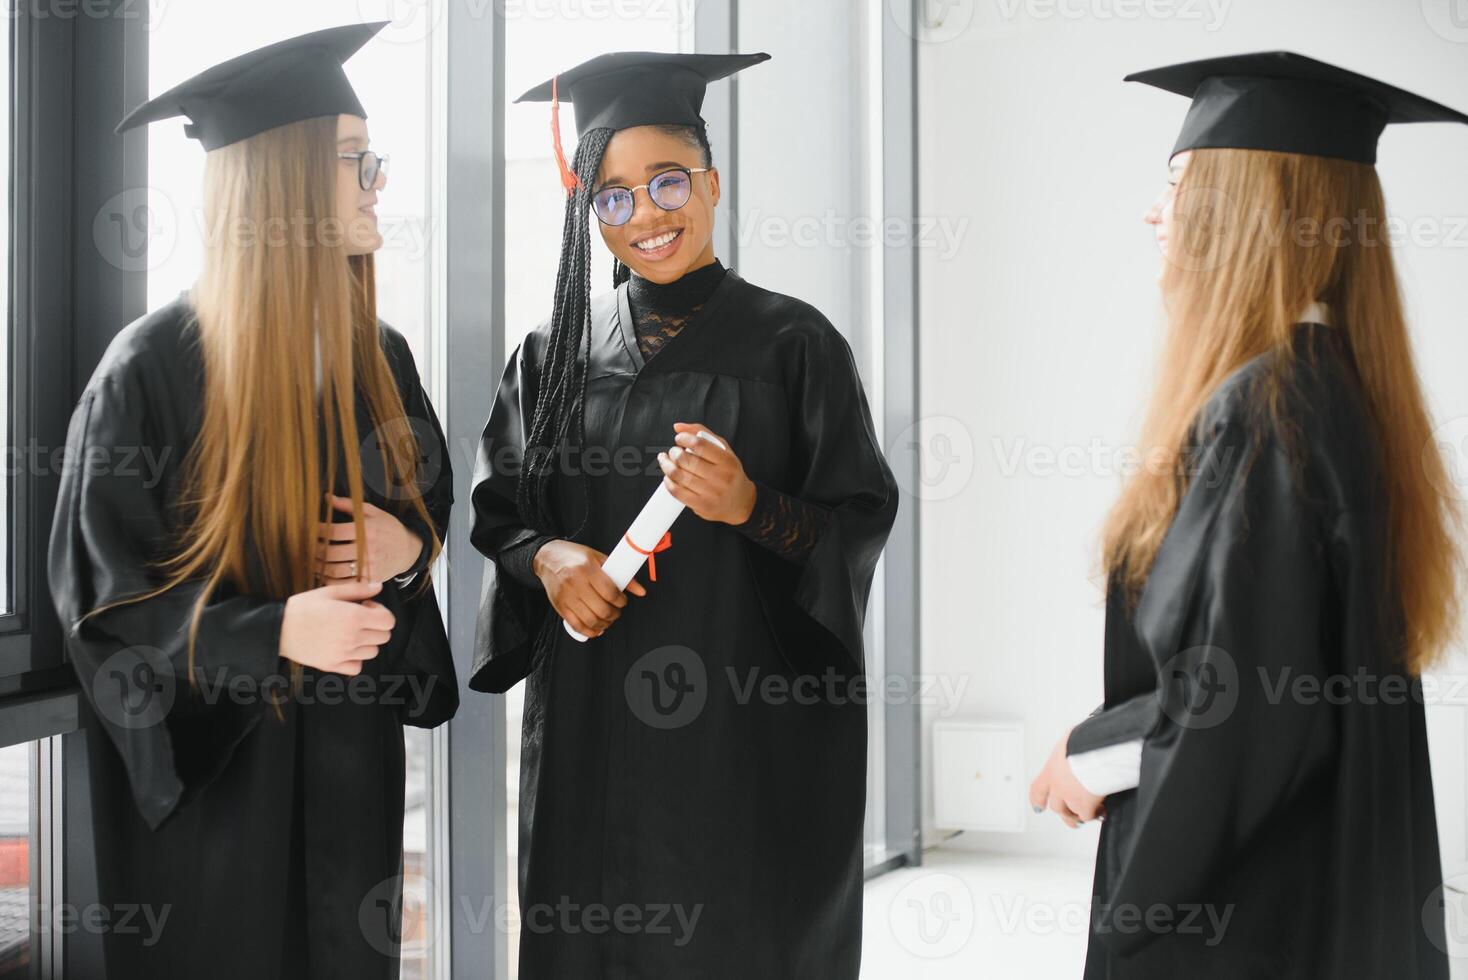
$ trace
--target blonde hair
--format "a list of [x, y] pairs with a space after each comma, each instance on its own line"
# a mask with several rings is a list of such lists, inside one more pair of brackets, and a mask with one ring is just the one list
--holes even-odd
[[[347, 256], [335, 204], [338, 173], [336, 116], [286, 124], [208, 153], [203, 210], [208, 237], [203, 272], [191, 292], [204, 369], [202, 424], [185, 460], [178, 506], [186, 511], [172, 553], [153, 562], [167, 580], [157, 589], [119, 602], [139, 602], [197, 577], [205, 580], [191, 618], [188, 651], [191, 682], [199, 616], [222, 581], [243, 593], [281, 599], [314, 588], [318, 522], [332, 520], [324, 494], [335, 486], [337, 453], [342, 447], [356, 536], [358, 568], [365, 568], [363, 510], [364, 493], [355, 407], [355, 392], [362, 392], [375, 425], [392, 498], [405, 502], [430, 528], [433, 559], [442, 548], [416, 484], [418, 449], [382, 345], [376, 314], [374, 264], [371, 255]], [[319, 426], [324, 428], [327, 471], [322, 481]], [[257, 561], [262, 581], [251, 577], [252, 560]], [[321, 376], [318, 397], [316, 360], [318, 344]]]
[[1181, 462], [1194, 418], [1227, 375], [1258, 355], [1273, 354], [1257, 392], [1267, 417], [1290, 442], [1297, 421], [1284, 408], [1292, 377], [1288, 352], [1296, 316], [1314, 301], [1326, 303], [1352, 354], [1380, 449], [1387, 484], [1388, 578], [1399, 594], [1406, 632], [1402, 639], [1406, 667], [1415, 675], [1434, 661], [1454, 638], [1459, 619], [1462, 561], [1457, 542], [1463, 519], [1453, 499], [1438, 490], [1451, 484], [1437, 448], [1413, 358], [1392, 258], [1385, 236], [1385, 205], [1375, 170], [1369, 165], [1304, 155], [1236, 149], [1195, 149], [1177, 187], [1163, 288], [1169, 320], [1155, 388], [1143, 425], [1142, 442], [1165, 465], [1142, 468], [1124, 487], [1102, 530], [1102, 566], [1107, 576], [1116, 572], [1134, 604], [1186, 488]]

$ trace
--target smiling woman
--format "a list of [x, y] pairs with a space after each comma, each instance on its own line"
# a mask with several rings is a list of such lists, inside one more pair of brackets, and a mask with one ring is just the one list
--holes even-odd
[[[510, 354], [481, 444], [474, 481], [472, 541], [495, 569], [480, 617], [471, 687], [499, 693], [526, 679], [520, 786], [521, 980], [597, 975], [611, 961], [640, 976], [856, 977], [860, 959], [866, 731], [862, 626], [874, 569], [897, 511], [897, 487], [880, 449], [850, 347], [831, 322], [807, 303], [754, 286], [718, 261], [712, 245], [719, 179], [699, 112], [707, 83], [764, 60], [766, 55], [675, 55], [630, 52], [600, 56], [527, 93], [521, 100], [573, 102], [580, 139], [572, 162], [560, 161], [568, 199], [552, 316]], [[619, 590], [601, 566], [660, 482], [686, 509], [662, 541], [627, 541], [649, 557], [647, 578]], [[592, 218], [616, 259], [614, 292], [591, 299], [589, 256]], [[586, 922], [565, 921], [566, 905], [586, 911]], [[618, 929], [593, 927], [615, 907]], [[690, 928], [641, 927], [643, 917]], [[583, 647], [561, 629], [562, 622], [589, 639]]]

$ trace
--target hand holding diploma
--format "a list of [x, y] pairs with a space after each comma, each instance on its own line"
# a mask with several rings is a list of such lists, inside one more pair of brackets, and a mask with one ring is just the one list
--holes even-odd
[[1032, 783], [1029, 792], [1029, 799], [1033, 809], [1038, 813], [1048, 809], [1058, 814], [1068, 827], [1075, 829], [1081, 824], [1105, 816], [1105, 799], [1086, 790], [1073, 773], [1066, 755], [1068, 731], [1058, 741], [1044, 767]]
[[635, 587], [638, 595], [646, 594], [644, 588], [632, 578], [645, 562], [649, 564], [650, 578], [656, 580], [656, 554], [669, 547], [669, 529], [686, 506], [691, 506], [701, 518], [739, 524], [749, 516], [754, 504], [754, 488], [727, 442], [700, 424], [675, 422], [675, 447], [657, 456], [665, 477], [609, 557], [589, 549], [585, 551], [600, 558], [602, 578], [592, 577], [588, 580], [598, 592], [590, 605], [605, 614], [592, 620], [593, 631], [582, 629], [576, 619], [552, 600], [570, 636], [582, 641], [603, 631], [619, 614], [626, 601], [621, 589]]
[[635, 595], [646, 596], [646, 589], [634, 579], [618, 586], [602, 568], [609, 556], [590, 547], [561, 539], [553, 539], [539, 548], [534, 558], [534, 570], [545, 586], [548, 598], [568, 631], [583, 638], [599, 635], [617, 619], [628, 601], [623, 588]]
[[726, 441], [701, 424], [678, 422], [675, 426], [675, 447], [657, 457], [665, 475], [664, 485], [675, 500], [687, 506], [705, 520], [739, 525], [749, 518], [755, 503], [755, 487], [744, 471], [741, 463]]

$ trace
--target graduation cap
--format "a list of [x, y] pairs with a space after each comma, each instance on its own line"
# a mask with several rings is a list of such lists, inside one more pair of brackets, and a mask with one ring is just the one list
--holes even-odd
[[182, 115], [188, 118], [185, 135], [200, 141], [206, 150], [213, 150], [279, 126], [314, 117], [348, 114], [366, 118], [366, 113], [346, 77], [342, 64], [390, 22], [385, 21], [324, 29], [271, 44], [212, 67], [134, 109], [117, 126], [115, 132]]
[[1380, 81], [1291, 52], [1278, 51], [1236, 55], [1195, 61], [1130, 74], [1124, 77], [1193, 99], [1172, 155], [1194, 148], [1244, 148], [1321, 156], [1374, 164], [1378, 137], [1389, 123], [1436, 122], [1468, 122], [1468, 115]]
[[553, 139], [564, 186], [571, 191], [579, 182], [566, 163], [560, 142], [558, 105], [562, 99], [574, 105], [578, 137], [598, 128], [622, 129], [642, 125], [704, 125], [700, 112], [708, 84], [770, 59], [769, 54], [686, 54], [643, 52], [616, 52], [597, 56], [525, 92], [515, 102], [551, 102]]

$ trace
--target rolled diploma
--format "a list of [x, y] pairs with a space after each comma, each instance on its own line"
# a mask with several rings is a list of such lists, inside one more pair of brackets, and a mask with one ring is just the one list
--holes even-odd
[[[629, 539], [643, 549], [649, 551], [658, 544], [684, 509], [685, 505], [673, 497], [661, 481], [602, 567], [619, 590], [624, 590], [646, 561], [647, 556], [629, 544]], [[584, 642], [589, 638], [581, 634], [563, 620], [563, 625], [567, 633], [579, 642]], [[699, 430], [697, 436], [726, 449], [725, 443], [703, 430]]]

